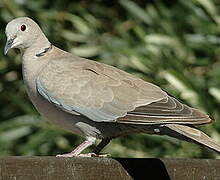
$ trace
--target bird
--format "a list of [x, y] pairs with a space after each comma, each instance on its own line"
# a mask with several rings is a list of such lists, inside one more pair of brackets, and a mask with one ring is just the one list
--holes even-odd
[[[73, 157], [80, 156], [85, 157], [98, 156], [102, 157], [101, 151], [112, 139], [134, 133], [144, 133], [154, 135], [165, 135], [204, 146], [220, 154], [220, 145], [202, 131], [197, 128], [197, 126], [214, 122], [208, 115], [199, 110], [182, 103], [156, 85], [153, 84], [117, 68], [106, 64], [80, 57], [65, 51], [53, 45], [47, 38], [37, 23], [29, 17], [18, 17], [13, 19], [6, 25], [5, 32], [7, 39], [4, 50], [5, 56], [10, 49], [15, 48], [20, 50], [22, 65], [22, 70], [23, 78], [27, 93], [31, 101], [40, 114], [46, 118], [50, 122], [70, 132], [84, 137], [86, 140], [70, 152], [65, 154], [58, 154], [57, 157]], [[90, 146], [95, 144], [98, 139], [100, 141], [90, 153], [83, 154], [82, 152]]]

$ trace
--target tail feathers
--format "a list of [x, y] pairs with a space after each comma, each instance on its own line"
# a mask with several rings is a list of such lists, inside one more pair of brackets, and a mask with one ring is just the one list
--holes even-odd
[[190, 127], [185, 125], [173, 124], [165, 124], [167, 125], [163, 125], [163, 127], [167, 127], [167, 128], [172, 131], [170, 133], [168, 132], [164, 133], [166, 134], [176, 138], [182, 139], [188, 141], [192, 141], [195, 143], [197, 143], [207, 147], [219, 153], [220, 153], [220, 144], [217, 143], [211, 138], [207, 135], [201, 131], [195, 128]]

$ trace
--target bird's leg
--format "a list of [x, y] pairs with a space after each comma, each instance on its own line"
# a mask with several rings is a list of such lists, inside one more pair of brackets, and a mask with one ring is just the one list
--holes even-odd
[[106, 139], [102, 139], [102, 141], [96, 146], [92, 152], [92, 153], [97, 154], [99, 154], [102, 149], [108, 144], [110, 144], [108, 143], [112, 140], [109, 138], [104, 138]]
[[94, 144], [95, 140], [95, 138], [88, 138], [87, 140], [82, 143], [71, 152], [66, 154], [56, 155], [56, 157], [77, 157], [75, 156], [84, 157], [106, 157], [110, 155], [108, 154], [99, 154], [100, 152], [111, 140], [110, 138], [106, 138], [101, 141], [92, 152], [93, 153], [81, 154], [82, 151], [93, 144]]
[[[80, 156], [84, 156], [80, 154], [82, 151], [93, 144], [94, 144], [95, 140], [95, 138], [89, 138], [86, 140], [74, 149], [72, 152], [65, 154], [56, 155], [56, 157], [69, 157]], [[90, 157], [93, 155], [89, 155], [86, 157], [90, 156]]]
[[100, 152], [111, 140], [110, 138], [104, 138], [106, 139], [102, 139], [102, 141], [96, 146], [92, 152], [92, 153], [83, 154], [79, 154], [78, 156], [83, 157], [107, 157], [111, 155], [107, 154], [99, 154]]

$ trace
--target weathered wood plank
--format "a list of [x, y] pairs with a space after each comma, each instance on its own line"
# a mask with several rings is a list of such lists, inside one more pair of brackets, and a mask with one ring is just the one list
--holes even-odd
[[220, 160], [202, 159], [166, 159], [146, 158], [142, 159], [124, 158], [118, 158], [114, 159], [110, 158], [67, 158], [45, 157], [2, 157], [0, 160], [0, 180], [64, 180], [68, 179], [70, 180], [75, 179], [80, 180], [82, 179], [91, 180], [119, 179], [123, 180], [132, 179], [157, 179], [186, 180], [199, 179], [210, 180], [208, 179], [216, 180], [220, 180]]
[[84, 179], [105, 179], [111, 177], [114, 179], [131, 179], [128, 174], [118, 162], [114, 160], [107, 158], [67, 158], [45, 157], [6, 157], [0, 159], [0, 176], [2, 180], [45, 180], [63, 180], [68, 179], [70, 180], [75, 179], [79, 180]]
[[160, 179], [167, 180], [165, 179], [178, 180], [220, 180], [220, 160], [210, 159], [166, 159], [148, 158], [144, 158], [142, 159], [117, 159], [118, 162], [120, 162], [129, 174], [136, 179], [152, 179], [148, 177], [153, 177], [153, 179]]
[[220, 180], [220, 160], [204, 159], [181, 159], [177, 160], [165, 159], [167, 160], [162, 160], [164, 163], [169, 174], [172, 179], [197, 180]]

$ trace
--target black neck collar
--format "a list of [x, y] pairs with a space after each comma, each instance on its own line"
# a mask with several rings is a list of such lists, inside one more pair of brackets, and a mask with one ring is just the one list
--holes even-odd
[[44, 55], [52, 49], [52, 44], [49, 44], [51, 45], [47, 48], [46, 48], [41, 52], [35, 55], [38, 57], [44, 56]]

